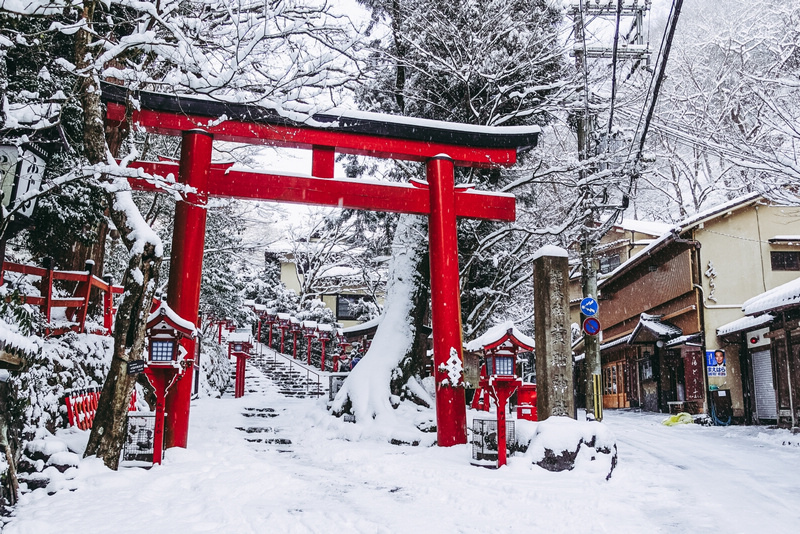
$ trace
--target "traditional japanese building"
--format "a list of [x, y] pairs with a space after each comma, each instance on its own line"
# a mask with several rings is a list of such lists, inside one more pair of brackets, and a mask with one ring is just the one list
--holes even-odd
[[[637, 406], [650, 411], [682, 410], [697, 413], [708, 411], [708, 390], [719, 390], [730, 398], [735, 421], [752, 421], [754, 409], [748, 384], [752, 382], [754, 363], [751, 353], [727, 338], [732, 332], [724, 329], [718, 336], [718, 329], [744, 317], [742, 306], [748, 299], [796, 278], [800, 269], [800, 237], [795, 241], [788, 238], [800, 233], [800, 209], [776, 204], [757, 194], [750, 194], [720, 205], [682, 221], [611, 272], [599, 284], [600, 320], [603, 327], [601, 345], [604, 403], [605, 408]], [[721, 351], [719, 364], [714, 360], [716, 351]]]

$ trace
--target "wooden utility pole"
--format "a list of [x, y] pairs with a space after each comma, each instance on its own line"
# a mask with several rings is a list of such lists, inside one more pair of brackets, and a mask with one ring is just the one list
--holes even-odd
[[[650, 7], [650, 0], [625, 4], [622, 0], [600, 4], [581, 0], [572, 6], [575, 41], [574, 52], [576, 67], [583, 80], [583, 113], [577, 128], [578, 160], [586, 160], [596, 156], [597, 143], [593, 146], [596, 115], [591, 110], [588, 70], [588, 61], [592, 59], [611, 58], [614, 74], [618, 60], [649, 60], [649, 47], [644, 42], [643, 28], [644, 14]], [[598, 209], [608, 207], [595, 202], [596, 198], [588, 179], [594, 170], [584, 166], [579, 171], [581, 206], [584, 216], [580, 236], [581, 282], [583, 297], [597, 298], [597, 271], [594, 249], [600, 236], [596, 233]], [[598, 338], [594, 335], [584, 335], [585, 403], [588, 416], [590, 405], [599, 407], [592, 413], [596, 420], [602, 420], [602, 390], [595, 390], [593, 376], [602, 374]], [[613, 16], [616, 20], [614, 46], [610, 47], [587, 43], [586, 36], [587, 20]], [[623, 41], [618, 38], [621, 17], [632, 18], [631, 30]], [[611, 123], [608, 127], [609, 137], [606, 141], [606, 147], [610, 142]], [[613, 84], [617, 81], [614, 75]]]

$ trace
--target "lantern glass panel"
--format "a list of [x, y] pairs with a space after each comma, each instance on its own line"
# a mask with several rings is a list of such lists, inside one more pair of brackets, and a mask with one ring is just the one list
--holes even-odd
[[509, 376], [515, 374], [514, 357], [502, 356], [494, 356], [494, 374], [498, 375]]
[[238, 343], [236, 344], [234, 344], [234, 351], [241, 352], [243, 348], [242, 344]]
[[171, 362], [174, 358], [174, 353], [175, 341], [157, 341], [153, 340], [151, 344], [150, 359], [154, 362]]

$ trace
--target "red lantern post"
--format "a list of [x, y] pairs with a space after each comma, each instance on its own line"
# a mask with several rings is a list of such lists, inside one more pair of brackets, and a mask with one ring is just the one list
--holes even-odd
[[490, 378], [481, 380], [480, 385], [483, 389], [488, 390], [497, 403], [497, 432], [498, 454], [498, 467], [506, 465], [507, 461], [507, 455], [506, 412], [507, 402], [510, 397], [522, 383], [521, 379], [517, 378], [515, 374], [515, 356], [501, 356], [493, 355], [486, 358], [486, 368]]
[[302, 332], [302, 328], [300, 322], [296, 320], [293, 316], [290, 320], [290, 327], [289, 331], [293, 337], [293, 351], [292, 355], [294, 359], [297, 359], [297, 336]]
[[246, 370], [246, 360], [250, 358], [250, 353], [253, 346], [250, 334], [244, 330], [239, 332], [235, 332], [228, 336], [229, 355], [233, 355], [236, 359], [236, 366], [234, 386], [234, 394], [235, 398], [241, 398], [244, 394], [244, 390]]
[[165, 428], [164, 424], [167, 395], [172, 386], [185, 375], [188, 367], [186, 360], [187, 352], [181, 340], [188, 338], [193, 339], [196, 335], [195, 326], [177, 315], [166, 303], [162, 302], [158, 308], [148, 317], [147, 327], [149, 340], [148, 358], [146, 362], [145, 374], [155, 391], [156, 395], [156, 408], [155, 419], [153, 464], [160, 464], [163, 454]]
[[318, 336], [321, 343], [321, 361], [320, 368], [323, 372], [325, 369], [326, 347], [326, 343], [332, 339], [333, 330], [331, 326], [324, 324], [319, 324], [318, 327]]
[[303, 321], [302, 326], [303, 334], [306, 339], [307, 345], [307, 365], [311, 366], [311, 353], [312, 349], [311, 340], [317, 337], [317, 323], [313, 321]]
[[273, 325], [278, 322], [278, 318], [276, 314], [271, 313], [267, 313], [266, 316], [265, 321], [269, 328], [268, 339], [268, 348], [272, 348]]
[[281, 334], [280, 343], [280, 348], [279, 352], [284, 355], [285, 351], [285, 339], [286, 333], [290, 327], [290, 323], [291, 315], [284, 313], [278, 313], [278, 326], [280, 330]]

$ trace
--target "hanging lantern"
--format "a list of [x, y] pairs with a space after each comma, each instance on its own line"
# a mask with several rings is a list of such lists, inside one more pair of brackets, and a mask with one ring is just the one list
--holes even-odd
[[151, 366], [176, 366], [180, 364], [179, 341], [182, 337], [194, 337], [196, 333], [194, 325], [184, 320], [178, 316], [162, 301], [158, 308], [149, 315], [147, 326], [149, 345], [147, 364]]
[[487, 371], [490, 376], [515, 376], [515, 356], [501, 355], [487, 355], [486, 358]]
[[[2, 179], [3, 206], [7, 208], [15, 206], [20, 199], [31, 193], [39, 190], [44, 174], [46, 165], [45, 154], [42, 150], [31, 144], [24, 144], [19, 147], [15, 145], [0, 145], [0, 175]], [[25, 217], [31, 217], [35, 206], [35, 198], [25, 203], [17, 213]]]

